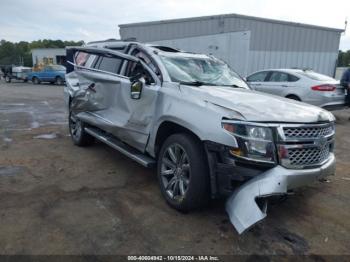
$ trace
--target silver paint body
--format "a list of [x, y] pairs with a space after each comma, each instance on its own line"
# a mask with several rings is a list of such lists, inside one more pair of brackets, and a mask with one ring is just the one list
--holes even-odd
[[[304, 70], [298, 69], [270, 69], [256, 72], [251, 75], [261, 72], [280, 72], [289, 74], [297, 77], [300, 80], [293, 82], [273, 82], [269, 81], [255, 82], [249, 82], [249, 84], [254, 90], [271, 94], [284, 97], [290, 96], [292, 95], [297, 97], [303, 102], [321, 107], [341, 106], [345, 106], [345, 90], [338, 80], [329, 78], [329, 80], [315, 80], [308, 77], [302, 74]], [[337, 88], [333, 91], [329, 91], [325, 92], [312, 90], [311, 87], [326, 84], [333, 85]]]
[[[66, 75], [65, 99], [68, 105], [72, 100], [72, 109], [81, 120], [114, 135], [119, 139], [145, 154], [156, 157], [155, 144], [158, 128], [166, 121], [178, 124], [192, 131], [201, 141], [210, 141], [226, 146], [233, 147], [237, 146], [237, 142], [233, 136], [222, 128], [222, 118], [261, 123], [313, 123], [321, 121], [335, 121], [332, 114], [317, 107], [282, 98], [244, 89], [227, 87], [207, 86], [194, 87], [171, 82], [170, 78], [158, 55], [161, 51], [143, 44], [132, 43], [137, 47], [147, 53], [158, 66], [163, 77], [162, 81], [149, 69], [150, 74], [156, 79], [156, 83], [144, 86], [140, 100], [130, 99], [130, 80], [125, 76], [77, 66], [74, 71]], [[247, 210], [252, 213], [257, 212], [254, 199], [260, 194], [255, 184], [263, 181], [265, 190], [264, 194], [276, 194], [276, 179], [270, 177], [277, 173], [282, 177], [289, 178], [283, 180], [288, 189], [297, 184], [302, 185], [314, 180], [322, 173], [320, 169], [314, 169], [311, 175], [310, 171], [286, 169], [278, 166], [269, 173], [257, 177], [241, 187], [231, 197], [227, 206], [232, 221], [238, 231], [249, 227], [253, 221], [244, 222]], [[102, 48], [103, 43], [97, 45], [96, 50], [119, 56], [127, 60], [138, 61], [138, 58]], [[251, 205], [236, 209], [242, 198]], [[90, 91], [87, 87], [91, 82], [95, 83], [96, 93]], [[204, 56], [199, 54], [189, 54], [193, 56]], [[185, 52], [178, 55], [190, 55]], [[121, 72], [126, 68], [123, 64]], [[149, 68], [141, 61], [146, 69]], [[335, 165], [332, 159], [331, 166]]]

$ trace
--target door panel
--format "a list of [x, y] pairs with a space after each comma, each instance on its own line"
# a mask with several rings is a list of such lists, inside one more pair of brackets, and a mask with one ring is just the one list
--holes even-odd
[[42, 81], [47, 81], [48, 79], [49, 72], [49, 68], [47, 67], [45, 67], [41, 73], [42, 74], [38, 74], [42, 77], [40, 77]]
[[[140, 99], [132, 99], [131, 96], [130, 89], [126, 90], [125, 96], [125, 100], [130, 111], [129, 119], [125, 131], [124, 136], [128, 143], [141, 150], [144, 151], [146, 147], [153, 119], [155, 114], [158, 92], [161, 84], [156, 74], [157, 70], [156, 64], [152, 60], [145, 51], [138, 47], [134, 47], [128, 52], [134, 57], [140, 59], [140, 63], [136, 63], [132, 61], [129, 61], [123, 70], [123, 74], [131, 79], [135, 79], [135, 77], [141, 73], [143, 82], [144, 84]], [[121, 108], [121, 112], [125, 109]]]
[[295, 87], [295, 82], [290, 82], [289, 79], [289, 74], [283, 72], [277, 71], [273, 71], [268, 78], [268, 82], [267, 80], [265, 87], [264, 85], [264, 92], [280, 96], [284, 96], [289, 93], [292, 88]]
[[253, 90], [264, 92], [266, 81], [269, 75], [269, 71], [263, 71], [254, 74], [248, 77], [247, 80], [250, 86]]
[[[112, 134], [121, 140], [138, 149], [144, 151], [147, 143], [155, 108], [157, 93], [159, 86], [155, 85], [144, 85], [140, 99], [136, 100], [131, 98], [131, 83], [129, 78], [124, 76], [93, 69], [88, 69], [80, 66], [70, 74], [76, 74], [75, 82], [71, 81], [69, 75], [67, 78], [67, 85], [77, 86], [72, 96], [72, 101], [71, 106], [72, 110], [79, 118]], [[145, 64], [141, 62], [136, 58], [123, 54], [121, 58], [133, 62]], [[116, 57], [120, 58], [116, 51], [108, 50], [106, 52]], [[99, 51], [96, 55], [105, 55]]]
[[266, 82], [266, 83], [262, 90], [260, 91], [265, 92], [271, 94], [282, 96], [282, 95], [287, 87], [288, 88], [289, 83], [287, 82]]
[[116, 89], [121, 86], [120, 79], [116, 76], [114, 76], [100, 72], [96, 72], [82, 69], [75, 72], [79, 81], [73, 85], [78, 86], [78, 88], [73, 95], [71, 109], [76, 113], [87, 111], [95, 111], [104, 110], [108, 108], [113, 106], [113, 98], [116, 94]]
[[125, 78], [120, 78], [120, 88], [117, 89], [114, 97], [113, 106], [97, 112], [102, 117], [112, 122], [115, 127], [111, 132], [120, 139], [132, 146], [142, 151], [145, 149], [150, 131], [150, 127], [153, 119], [154, 112], [158, 87], [154, 85], [153, 86], [147, 85], [144, 86], [141, 94], [141, 98], [137, 100], [131, 98], [130, 91], [131, 82]]

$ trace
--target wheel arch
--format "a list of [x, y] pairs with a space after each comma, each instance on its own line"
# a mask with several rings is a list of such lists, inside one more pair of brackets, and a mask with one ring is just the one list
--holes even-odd
[[300, 97], [300, 96], [297, 95], [292, 93], [290, 93], [286, 95], [285, 98], [289, 98], [290, 99], [294, 97], [295, 98], [297, 98], [297, 100], [302, 101]]
[[164, 120], [159, 126], [155, 137], [154, 152], [156, 156], [157, 156], [164, 141], [171, 135], [178, 133], [185, 133], [190, 135], [199, 141], [202, 141], [198, 135], [194, 132], [185, 126], [170, 120]]
[[68, 107], [70, 110], [72, 100], [72, 96], [70, 95], [69, 94], [68, 101]]

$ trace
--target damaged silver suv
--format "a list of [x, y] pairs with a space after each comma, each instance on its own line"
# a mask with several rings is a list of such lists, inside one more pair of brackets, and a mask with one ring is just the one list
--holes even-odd
[[333, 115], [323, 109], [291, 100], [252, 91], [241, 77], [222, 61], [211, 56], [185, 52], [168, 47], [142, 44], [137, 42], [93, 42], [83, 47], [72, 47], [67, 49], [68, 68], [66, 78], [65, 99], [69, 108], [69, 127], [72, 140], [78, 146], [88, 146], [98, 139], [146, 167], [156, 166], [161, 192], [170, 206], [182, 211], [187, 211], [203, 206], [212, 198], [228, 196], [226, 209], [235, 228], [241, 233], [266, 216], [267, 198], [274, 195], [283, 195], [295, 188], [334, 174], [335, 170], [335, 158], [333, 153], [335, 128]]

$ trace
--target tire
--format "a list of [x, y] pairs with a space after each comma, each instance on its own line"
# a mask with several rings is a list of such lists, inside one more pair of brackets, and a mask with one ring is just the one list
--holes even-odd
[[5, 76], [5, 80], [7, 83], [11, 83], [11, 78], [9, 76]]
[[63, 83], [63, 79], [59, 76], [58, 75], [55, 79], [55, 83], [58, 85], [62, 85]]
[[298, 96], [294, 95], [289, 95], [287, 96], [286, 97], [286, 98], [291, 99], [297, 101], [301, 101], [301, 100]]
[[181, 133], [172, 135], [166, 139], [162, 146], [158, 156], [157, 173], [159, 183], [162, 194], [170, 206], [180, 211], [185, 212], [203, 207], [208, 204], [210, 196], [209, 176], [207, 160], [202, 144], [194, 137], [185, 133]]
[[74, 116], [74, 115], [70, 110], [68, 122], [69, 124], [69, 130], [72, 140], [75, 145], [83, 147], [91, 145], [94, 143], [94, 139], [95, 138], [90, 135], [84, 130], [85, 124]]
[[32, 80], [33, 83], [37, 85], [41, 83], [41, 82], [37, 77], [33, 77]]

